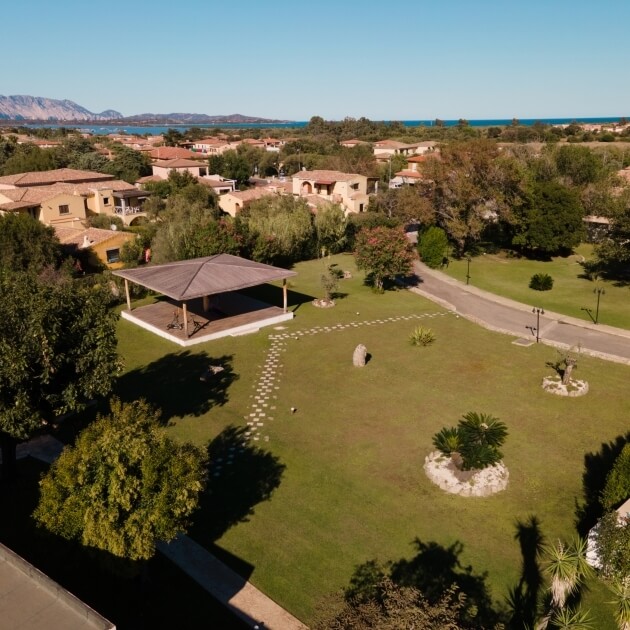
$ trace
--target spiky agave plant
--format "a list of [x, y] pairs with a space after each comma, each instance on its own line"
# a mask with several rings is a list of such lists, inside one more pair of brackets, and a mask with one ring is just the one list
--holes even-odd
[[575, 610], [568, 608], [557, 610], [552, 617], [548, 627], [554, 630], [593, 630], [595, 627], [588, 611], [582, 611], [580, 608]]
[[630, 577], [626, 577], [620, 581], [614, 581], [611, 587], [615, 598], [613, 602], [609, 602], [616, 606], [615, 615], [619, 630], [630, 630]]
[[550, 590], [553, 608], [563, 609], [568, 596], [576, 591], [584, 580], [592, 571], [586, 560], [587, 543], [585, 539], [577, 538], [569, 544], [559, 540], [557, 544], [549, 545], [545, 548], [546, 563], [545, 571], [551, 578]]

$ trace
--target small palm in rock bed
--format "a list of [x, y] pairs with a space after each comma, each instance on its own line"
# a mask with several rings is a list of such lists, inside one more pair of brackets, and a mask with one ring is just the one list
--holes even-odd
[[438, 450], [446, 455], [458, 454], [461, 461], [459, 467], [463, 470], [480, 470], [496, 464], [503, 458], [500, 449], [507, 436], [507, 428], [505, 424], [496, 418], [488, 414], [473, 412], [467, 412], [459, 422], [457, 427], [444, 428], [433, 437], [433, 444]]

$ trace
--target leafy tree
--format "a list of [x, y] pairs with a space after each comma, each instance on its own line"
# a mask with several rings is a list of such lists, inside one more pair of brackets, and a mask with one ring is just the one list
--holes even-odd
[[154, 556], [157, 542], [172, 540], [177, 534], [186, 530], [190, 516], [196, 508], [205, 483], [205, 453], [191, 444], [177, 444], [169, 438], [159, 426], [159, 412], [152, 410], [143, 399], [124, 404], [114, 398], [111, 404], [111, 416], [101, 416], [80, 434], [74, 446], [67, 446], [42, 480], [40, 501], [34, 513], [35, 520], [48, 530], [69, 540], [78, 540], [85, 546], [104, 550], [116, 556], [133, 560], [147, 560]]
[[314, 219], [314, 224], [317, 241], [317, 249], [319, 254], [333, 254], [342, 251], [346, 241], [346, 219], [344, 211], [338, 204], [326, 203], [318, 208], [317, 212]]
[[630, 498], [630, 443], [627, 443], [615, 460], [612, 468], [608, 474], [601, 498], [601, 503], [605, 510], [609, 510], [621, 503]]
[[104, 289], [86, 288], [67, 278], [54, 276], [40, 280], [30, 273], [0, 273], [0, 295], [12, 297], [0, 300], [0, 321], [4, 322], [0, 330], [0, 440], [2, 444], [4, 473], [10, 475], [14, 469], [16, 441], [28, 439], [43, 423], [51, 422], [59, 415], [84, 409], [89, 402], [110, 392], [114, 378], [120, 367], [116, 351], [116, 327], [117, 315], [108, 308], [109, 299]]
[[7, 175], [35, 171], [44, 171], [56, 169], [60, 166], [57, 161], [55, 152], [49, 149], [41, 149], [35, 145], [26, 143], [19, 145], [15, 151], [4, 163], [2, 170], [2, 175]]
[[583, 220], [583, 210], [577, 193], [556, 182], [544, 182], [535, 185], [529, 206], [521, 209], [518, 226], [512, 243], [527, 250], [539, 252], [546, 255], [563, 250], [569, 250], [578, 245], [584, 235]]
[[262, 198], [253, 202], [240, 213], [242, 221], [246, 223], [249, 236], [253, 243], [252, 257], [256, 260], [273, 264], [282, 264], [302, 260], [314, 254], [315, 234], [313, 223], [313, 216], [305, 200], [286, 195], [274, 195]]
[[106, 164], [103, 172], [110, 174], [119, 179], [132, 183], [136, 182], [139, 178], [150, 174], [151, 170], [149, 158], [140, 152], [116, 143], [113, 147], [113, 159]]
[[[221, 156], [221, 161], [219, 174], [226, 178], [236, 180], [239, 186], [247, 185], [250, 177], [252, 175], [253, 169], [250, 165], [245, 157], [235, 150], [227, 150]], [[209, 166], [215, 166], [209, 162]]]
[[0, 269], [18, 271], [24, 271], [29, 270], [39, 272], [45, 267], [58, 267], [62, 258], [61, 247], [53, 228], [46, 226], [39, 221], [26, 214], [20, 213], [7, 213], [0, 216]]
[[440, 628], [446, 630], [464, 630], [472, 627], [461, 620], [463, 610], [465, 606], [465, 596], [453, 587], [444, 592], [437, 602], [431, 604], [419, 589], [409, 586], [399, 586], [388, 577], [384, 577], [376, 586], [376, 596], [366, 600], [351, 600], [339, 605], [328, 603], [327, 617], [318, 622], [315, 627], [322, 630], [363, 630], [367, 628], [377, 628], [381, 630], [394, 630], [418, 628]]
[[456, 143], [443, 147], [440, 160], [431, 157], [422, 165], [427, 178], [421, 185], [423, 191], [431, 201], [437, 225], [443, 228], [460, 253], [464, 251], [480, 238], [485, 229], [492, 224], [512, 224], [514, 215], [527, 199], [522, 167], [516, 159], [507, 155], [503, 157], [499, 155], [497, 144], [484, 138]]
[[169, 204], [167, 211], [162, 215], [151, 245], [153, 260], [158, 263], [163, 263], [200, 257], [223, 253], [228, 253], [238, 255], [241, 251], [241, 240], [234, 227], [234, 223], [226, 219], [217, 220], [209, 211], [198, 204], [189, 204], [180, 198], [179, 205]]
[[412, 222], [420, 223], [422, 225], [431, 225], [434, 221], [434, 214], [429, 200], [418, 186], [404, 186], [398, 189], [391, 189], [387, 188], [380, 190], [369, 202], [369, 212], [379, 212], [396, 221], [402, 226]]
[[355, 248], [355, 259], [358, 268], [366, 271], [375, 288], [379, 291], [383, 290], [385, 281], [391, 280], [400, 275], [407, 276], [412, 272], [414, 256], [412, 248], [403, 230], [399, 228], [376, 227], [376, 228], [361, 230], [357, 236]]
[[184, 138], [183, 134], [178, 130], [173, 128], [169, 128], [163, 135], [164, 143], [165, 146], [176, 147]]
[[601, 573], [607, 580], [619, 582], [630, 581], [630, 519], [625, 517], [621, 519], [616, 511], [610, 511], [604, 515], [597, 525], [596, 547], [598, 556], [601, 563]]
[[448, 239], [443, 229], [431, 225], [428, 229], [421, 233], [418, 246], [418, 250], [423, 262], [432, 268], [436, 268], [443, 264], [444, 258], [448, 250]]
[[627, 246], [630, 241], [630, 195], [626, 192], [622, 192], [619, 196], [619, 205], [612, 205], [608, 207], [611, 209], [610, 215], [610, 228], [606, 236], [595, 246], [595, 252], [600, 263], [613, 271], [617, 268], [624, 269], [630, 262], [630, 247]]
[[555, 159], [559, 173], [567, 178], [574, 185], [579, 186], [595, 182], [603, 176], [605, 172], [603, 168], [602, 160], [600, 156], [587, 147], [564, 145], [556, 152]]

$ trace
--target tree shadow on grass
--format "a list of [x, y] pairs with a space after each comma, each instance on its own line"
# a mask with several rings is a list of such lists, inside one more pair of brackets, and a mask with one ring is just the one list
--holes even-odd
[[625, 445], [630, 442], [630, 431], [624, 435], [620, 435], [608, 443], [602, 443], [600, 450], [596, 453], [589, 453], [584, 456], [585, 468], [582, 479], [583, 485], [583, 495], [584, 499], [582, 503], [576, 502], [576, 526], [579, 534], [584, 537], [603, 514], [603, 509], [600, 503], [600, 496], [605, 486], [606, 478], [619, 454]]
[[[116, 393], [124, 402], [142, 398], [162, 411], [162, 422], [168, 423], [172, 418], [203, 415], [216, 406], [223, 406], [229, 399], [228, 392], [230, 385], [239, 377], [232, 369], [233, 355], [210, 357], [204, 352], [199, 353], [188, 351], [168, 354], [149, 364], [131, 371], [119, 378], [116, 387]], [[210, 365], [224, 368], [204, 381], [199, 379], [207, 373]]]
[[378, 583], [387, 574], [396, 585], [417, 588], [433, 604], [437, 603], [447, 590], [454, 585], [466, 595], [465, 615], [472, 627], [491, 628], [505, 616], [501, 611], [495, 610], [486, 582], [487, 574], [476, 574], [471, 566], [461, 565], [460, 558], [464, 545], [458, 541], [446, 548], [434, 541], [426, 543], [417, 538], [413, 542], [417, 554], [410, 559], [404, 558], [394, 562], [390, 562], [383, 566], [374, 559], [356, 567], [349, 587], [345, 591], [346, 600], [364, 601], [375, 597], [378, 591]]
[[515, 538], [520, 546], [522, 560], [521, 575], [518, 583], [510, 589], [507, 599], [510, 616], [509, 628], [533, 628], [537, 619], [538, 607], [543, 581], [542, 573], [539, 562], [544, 540], [537, 517], [531, 515], [525, 522], [517, 521]]
[[207, 487], [202, 497], [199, 511], [195, 514], [195, 523], [191, 532], [192, 537], [205, 546], [209, 546], [233, 526], [241, 522], [246, 522], [254, 512], [254, 507], [259, 503], [270, 499], [274, 491], [280, 484], [285, 467], [275, 455], [253, 444], [245, 435], [247, 427], [228, 426], [208, 445], [209, 475]]

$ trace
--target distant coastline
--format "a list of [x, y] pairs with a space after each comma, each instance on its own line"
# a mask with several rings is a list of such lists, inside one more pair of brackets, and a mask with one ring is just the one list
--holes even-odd
[[[101, 121], [77, 124], [72, 121], [62, 122], [31, 122], [2, 120], [0, 127], [55, 128], [63, 127], [92, 133], [96, 135], [106, 135], [112, 133], [118, 133], [144, 135], [160, 135], [170, 129], [184, 131], [192, 127], [212, 129], [279, 129], [302, 128], [307, 125], [309, 121], [297, 121], [277, 123], [208, 123], [196, 124], [192, 123], [167, 125], [111, 124]], [[623, 116], [614, 117], [593, 117], [579, 118], [573, 117], [529, 119], [517, 119], [520, 125], [529, 126], [539, 123], [550, 125], [569, 124], [573, 122], [580, 124], [608, 124], [618, 122]], [[510, 126], [513, 119], [472, 119], [467, 121], [470, 126], [475, 127]], [[435, 120], [411, 120], [395, 121], [372, 121], [389, 123], [400, 122], [407, 127], [434, 126]], [[451, 127], [458, 125], [459, 120], [443, 120], [444, 126]]]

